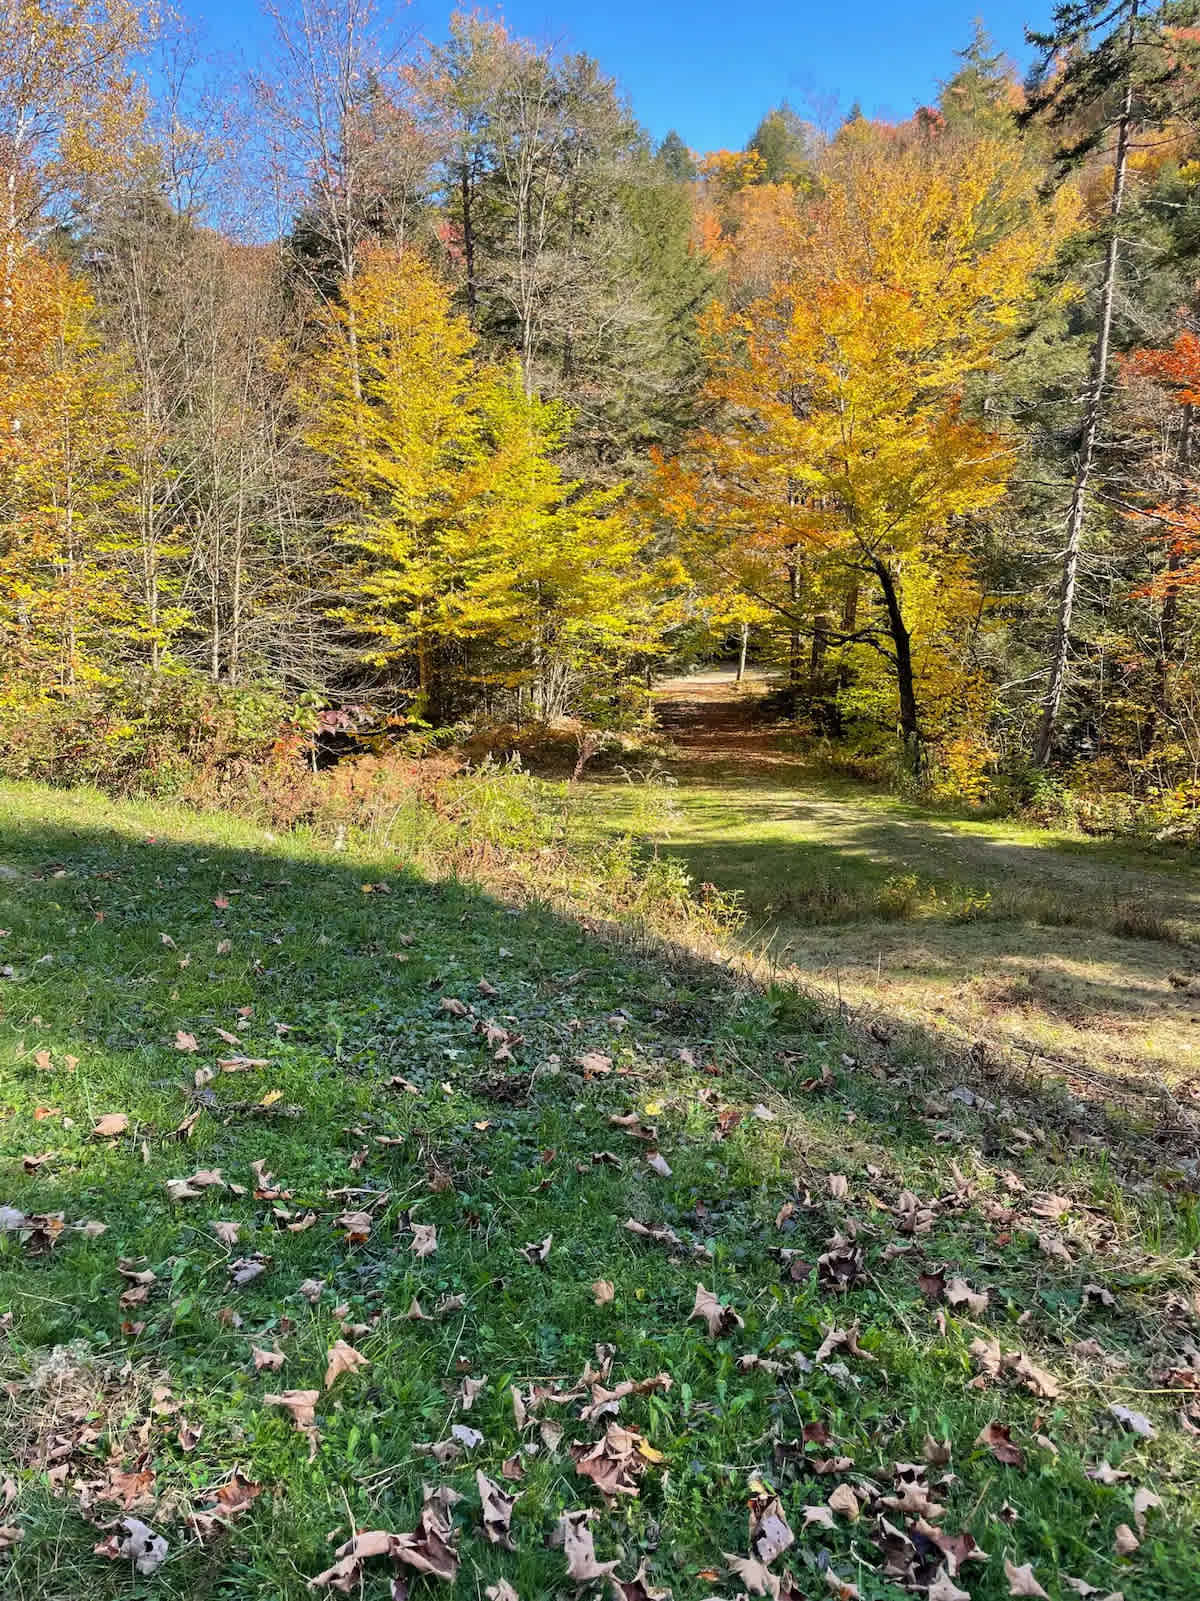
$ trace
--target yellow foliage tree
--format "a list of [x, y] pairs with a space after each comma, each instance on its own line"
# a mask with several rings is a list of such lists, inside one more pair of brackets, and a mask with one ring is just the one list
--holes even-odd
[[140, 622], [123, 560], [129, 511], [127, 492], [127, 396], [119, 368], [101, 347], [90, 294], [63, 264], [29, 252], [21, 258], [11, 285], [11, 305], [0, 371], [0, 632], [10, 681], [61, 692], [106, 675], [123, 640], [140, 634]]
[[569, 421], [563, 407], [527, 394], [519, 371], [475, 362], [474, 337], [465, 319], [451, 312], [449, 292], [417, 253], [369, 249], [341, 301], [320, 311], [321, 347], [303, 385], [310, 445], [329, 463], [332, 487], [348, 511], [337, 533], [360, 557], [340, 579], [354, 594], [334, 614], [371, 642], [365, 654], [379, 665], [400, 659], [414, 660], [423, 704], [431, 716], [443, 710], [442, 671], [448, 651], [485, 646], [491, 674], [511, 686], [528, 682], [542, 711], [555, 699], [551, 687], [608, 655], [646, 650], [649, 575], [634, 573], [636, 542], [614, 492], [590, 496], [564, 480], [553, 458]]
[[[931, 130], [875, 130], [832, 151], [821, 196], [794, 216], [788, 253], [775, 284], [743, 309], [714, 306], [704, 327], [712, 369], [707, 393], [720, 421], [698, 433], [676, 460], [658, 464], [663, 506], [681, 529], [693, 566], [704, 583], [738, 590], [780, 618], [791, 634], [794, 673], [803, 633], [818, 646], [862, 644], [889, 664], [901, 734], [913, 760], [920, 760], [923, 730], [918, 699], [920, 651], [945, 632], [945, 617], [923, 638], [918, 575], [954, 552], [953, 529], [1002, 495], [1013, 458], [1006, 442], [962, 413], [968, 380], [985, 369], [1027, 305], [1033, 272], [1072, 221], [1069, 196], [1047, 203], [1037, 194], [1036, 175], [1010, 141], [963, 142]], [[865, 587], [876, 599], [865, 616], [859, 594]]]

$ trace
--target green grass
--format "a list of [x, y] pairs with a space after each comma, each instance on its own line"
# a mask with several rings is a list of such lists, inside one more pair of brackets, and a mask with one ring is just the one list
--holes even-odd
[[[873, 1601], [909, 1593], [884, 1572], [879, 1515], [931, 1548], [903, 1510], [885, 1507], [896, 1462], [920, 1461], [926, 1434], [952, 1442], [952, 1466], [928, 1469], [947, 1534], [969, 1531], [989, 1555], [957, 1577], [974, 1601], [1006, 1597], [1003, 1561], [1031, 1562], [1049, 1596], [1067, 1597], [1062, 1573], [1147, 1601], [1195, 1596], [1200, 1471], [1179, 1411], [1190, 1398], [1159, 1375], [1190, 1364], [1200, 1211], [1182, 1154], [1147, 1128], [1114, 1128], [1065, 1097], [976, 1082], [988, 1105], [974, 1107], [913, 1048], [902, 1058], [844, 1031], [790, 990], [760, 991], [684, 952], [635, 950], [535, 905], [503, 904], [470, 884], [423, 879], [394, 856], [271, 835], [228, 819], [8, 785], [0, 794], [0, 1066], [0, 1205], [105, 1225], [99, 1237], [65, 1228], [51, 1250], [0, 1234], [0, 1477], [17, 1487], [0, 1520], [24, 1535], [0, 1561], [4, 1597], [300, 1598], [352, 1529], [413, 1530], [424, 1482], [460, 1490], [458, 1593], [476, 1595], [505, 1575], [523, 1600], [575, 1591], [547, 1538], [563, 1510], [593, 1508], [596, 1552], [629, 1581], [640, 1563], [680, 1601], [738, 1593], [721, 1552], [745, 1553], [751, 1486], [775, 1486], [797, 1541], [778, 1562], [802, 1597], [830, 1596], [829, 1571]], [[575, 1384], [599, 1345], [612, 1346], [612, 1382], [670, 1374], [671, 1389], [625, 1397], [618, 1416], [662, 1455], [640, 1477], [640, 1493], [608, 1507], [566, 1449], [603, 1433], [572, 1405], [544, 1404], [518, 1433], [510, 1388]], [[121, 1505], [95, 1498], [112, 1465], [154, 1474], [140, 1516], [169, 1540], [169, 1560], [150, 1578], [92, 1552]], [[368, 1364], [318, 1396], [316, 1454], [266, 1393], [321, 1388], [329, 1348], [345, 1326]], [[511, 1554], [483, 1537], [474, 1469], [492, 1475], [526, 1444]], [[973, 1389], [972, 1341], [988, 1337], [1052, 1372], [1060, 1394], [1039, 1399], [1010, 1375]], [[198, 1531], [189, 1515], [236, 1471], [262, 1492], [225, 1530]], [[943, 1263], [990, 1296], [977, 1320], [923, 1291], [918, 1275]], [[738, 1311], [745, 1328], [712, 1340], [689, 1316], [698, 1280]], [[802, 1513], [845, 1481], [866, 1506], [859, 1522], [804, 1529]], [[863, 1249], [862, 1275], [841, 1292], [815, 1265], [839, 1232]], [[1133, 1557], [1112, 1552], [1138, 1486], [1162, 1498]], [[417, 1449], [465, 1422], [485, 1440], [443, 1468]], [[240, 1186], [172, 1204], [165, 1183], [205, 1168]], [[652, 1123], [671, 1176], [656, 1175], [614, 1115]], [[1003, 1467], [976, 1439], [994, 1418], [1010, 1426], [1026, 1464]], [[863, 1350], [808, 1368], [827, 1330], [857, 1321]], [[933, 1208], [927, 1233], [902, 1235], [897, 1210], [906, 1189]], [[121, 1308], [121, 1261], [156, 1274], [144, 1303]], [[1107, 1410], [1114, 1401], [1151, 1416], [1154, 1439], [1124, 1432]], [[678, 1250], [634, 1238], [627, 1217], [676, 1231]], [[464, 1373], [487, 1381], [466, 1418], [453, 1400]], [[507, 1061], [474, 1025], [490, 1018], [514, 1036]], [[410, 1222], [436, 1225], [437, 1253], [414, 1256]], [[366, 1206], [374, 1222], [356, 1242], [334, 1219]], [[388, 1563], [371, 1560], [362, 1594], [388, 1595]], [[254, 1373], [252, 1345], [284, 1352], [281, 1371]], [[1046, 1192], [1070, 1202], [1057, 1225], [1032, 1210]], [[265, 1164], [283, 1198], [256, 1197], [253, 1162]], [[266, 1271], [239, 1288], [230, 1263], [257, 1256]], [[234, 1054], [267, 1066], [194, 1078]], [[612, 1072], [587, 1077], [576, 1061], [591, 1052], [611, 1058]], [[1036, 1235], [1060, 1234], [1071, 1260], [1044, 1255]], [[1130, 1477], [1110, 1486], [1087, 1477], [1104, 1460]], [[130, 1119], [114, 1139], [90, 1134], [111, 1113]], [[212, 1222], [237, 1222], [238, 1244], [221, 1245]], [[738, 1365], [747, 1352], [784, 1365], [781, 1371]], [[520, 1251], [553, 1234], [544, 1265]], [[821, 1474], [812, 1461], [837, 1455], [853, 1465]], [[413, 1596], [450, 1588], [411, 1574]], [[596, 1279], [613, 1282], [612, 1304], [595, 1305]], [[564, 1428], [556, 1449], [542, 1441], [542, 1421]], [[830, 1443], [793, 1446], [816, 1423]], [[414, 1295], [433, 1321], [406, 1319]], [[184, 1450], [181, 1418], [200, 1439]]]

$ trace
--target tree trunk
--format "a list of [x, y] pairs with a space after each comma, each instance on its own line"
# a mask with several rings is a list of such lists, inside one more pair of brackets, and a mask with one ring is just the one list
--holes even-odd
[[739, 659], [736, 676], [736, 682], [740, 684], [744, 679], [746, 663], [749, 633], [749, 622], [743, 621], [741, 628]]
[[906, 763], [915, 774], [923, 768], [923, 744], [920, 730], [911, 651], [911, 635], [905, 623], [893, 576], [885, 563], [877, 558], [872, 558], [872, 566], [879, 580], [888, 618], [889, 628], [895, 654], [895, 666], [899, 706], [899, 727]]
[[[793, 621], [789, 641], [789, 691], [792, 713], [795, 714], [802, 674], [803, 652], [802, 637], [798, 628]], [[788, 566], [789, 595], [793, 620], [798, 613], [800, 588], [798, 563], [792, 561]]]
[[475, 240], [471, 205], [472, 201], [471, 185], [467, 163], [464, 161], [460, 177], [460, 189], [463, 224], [463, 241], [466, 288], [467, 317], [471, 328], [475, 330], [477, 323], [477, 291], [475, 269]]
[[[1117, 130], [1110, 211], [1110, 233], [1106, 251], [1099, 323], [1093, 348], [1081, 441], [1066, 530], [1067, 535], [1059, 586], [1056, 626], [1047, 687], [1034, 753], [1035, 764], [1042, 767], [1049, 761], [1068, 668], [1070, 633], [1077, 583], [1079, 557], [1086, 504], [1086, 494], [1094, 462], [1108, 363], [1114, 297], [1119, 257], [1118, 223], [1123, 203], [1133, 107], [1133, 83], [1131, 74], [1126, 80]], [[1134, 41], [1137, 12], [1136, 3], [1130, 15], [1130, 43]]]

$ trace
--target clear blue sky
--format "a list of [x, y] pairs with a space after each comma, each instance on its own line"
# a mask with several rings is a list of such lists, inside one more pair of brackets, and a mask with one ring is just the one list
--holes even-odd
[[[980, 0], [869, 0], [799, 4], [792, 0], [561, 0], [512, 0], [502, 7], [478, 7], [502, 14], [514, 33], [584, 50], [620, 81], [640, 121], [658, 139], [674, 126], [693, 148], [742, 147], [765, 110], [787, 98], [803, 115], [813, 115], [814, 100], [823, 117], [858, 100], [867, 114], [901, 119], [936, 95], [938, 83], [954, 70], [953, 52], [969, 41]], [[183, 0], [184, 9], [202, 28], [211, 46], [255, 59], [265, 34], [255, 0]], [[981, 13], [994, 42], [1024, 67], [1030, 59], [1022, 38], [1025, 23], [1046, 26], [1051, 0], [996, 0]], [[452, 6], [437, 0], [417, 0], [403, 12], [404, 22], [431, 37], [442, 37]]]

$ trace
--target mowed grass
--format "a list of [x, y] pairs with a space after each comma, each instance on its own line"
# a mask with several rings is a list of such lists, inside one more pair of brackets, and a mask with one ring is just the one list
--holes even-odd
[[594, 830], [620, 832], [634, 824], [659, 851], [681, 858], [692, 877], [738, 897], [745, 916], [738, 947], [783, 978], [798, 981], [836, 1003], [880, 1013], [941, 1038], [950, 1052], [982, 1049], [1061, 1077], [1080, 1069], [1116, 1089], [1125, 1081], [1165, 1081], [1178, 1090], [1200, 1082], [1200, 870], [1194, 853], [1078, 836], [923, 808], [845, 781], [831, 782], [792, 756], [775, 752], [766, 734], [749, 754], [709, 749], [704, 764], [684, 753], [668, 768], [665, 812], [647, 827], [639, 787], [610, 780], [587, 785], [587, 808]]
[[[501, 904], [473, 885], [419, 878], [398, 859], [269, 835], [229, 819], [9, 785], [0, 796], [0, 1206], [64, 1221], [1, 1231], [0, 1591], [23, 1601], [109, 1596], [299, 1598], [355, 1529], [414, 1530], [425, 1483], [456, 1489], [457, 1585], [400, 1569], [413, 1594], [479, 1595], [505, 1577], [523, 1600], [580, 1592], [549, 1538], [563, 1512], [589, 1509], [596, 1554], [641, 1598], [634, 1571], [684, 1601], [771, 1585], [727, 1570], [726, 1554], [749, 1555], [748, 1507], [775, 1491], [795, 1542], [770, 1564], [784, 1595], [885, 1601], [950, 1579], [975, 1601], [1009, 1596], [1005, 1562], [1031, 1570], [1054, 1601], [1079, 1593], [1068, 1577], [1141, 1601], [1196, 1596], [1199, 1493], [1195, 1148], [1161, 1128], [1112, 1126], [1089, 1105], [936, 1074], [926, 1057], [852, 1035], [785, 987], [763, 992], [680, 951], [637, 952], [529, 904]], [[641, 1435], [634, 1494], [605, 1498], [574, 1460], [614, 1422]], [[128, 1509], [168, 1540], [168, 1559], [149, 1577], [93, 1550]], [[476, 1469], [515, 1493], [511, 1551], [485, 1538]], [[585, 1421], [588, 1364], [608, 1385], [670, 1378]], [[715, 1336], [690, 1315], [699, 1282], [742, 1320]], [[313, 1390], [317, 1446], [267, 1395]], [[383, 1601], [392, 1565], [372, 1557], [348, 1588]], [[366, 1360], [325, 1387], [329, 1350], [342, 1338]], [[979, 1437], [994, 1422], [1008, 1429], [1020, 1460], [1006, 1464]], [[170, 1200], [167, 1182], [204, 1173], [196, 1195]], [[416, 1224], [436, 1227], [436, 1251], [419, 1256]], [[456, 1460], [427, 1454], [473, 1428]], [[256, 1371], [253, 1348], [283, 1354], [281, 1368]], [[858, 1331], [816, 1362], [829, 1331]], [[239, 1510], [213, 1522], [221, 1487]], [[970, 1534], [986, 1557], [957, 1564]], [[675, 1239], [635, 1236], [630, 1217]], [[466, 1413], [463, 1378], [483, 1381]]]

